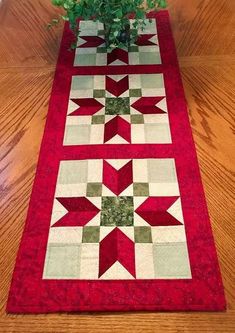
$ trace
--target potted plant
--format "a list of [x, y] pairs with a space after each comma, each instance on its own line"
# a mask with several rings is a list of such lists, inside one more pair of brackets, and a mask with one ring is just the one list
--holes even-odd
[[[71, 29], [74, 33], [76, 37], [79, 35], [78, 19], [98, 21], [103, 23], [106, 45], [108, 50], [118, 47], [125, 47], [132, 43], [137, 39], [138, 35], [137, 31], [141, 29], [143, 31], [146, 23], [146, 14], [150, 11], [166, 7], [166, 0], [52, 0], [52, 3], [56, 6], [62, 7], [65, 11], [65, 15], [61, 15], [59, 19], [61, 19], [69, 21]], [[53, 19], [52, 24], [58, 23], [58, 19]], [[130, 17], [133, 19], [131, 27], [130, 25]]]

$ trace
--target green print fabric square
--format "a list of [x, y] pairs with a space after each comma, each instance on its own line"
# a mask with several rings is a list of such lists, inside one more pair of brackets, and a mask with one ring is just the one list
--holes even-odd
[[84, 227], [83, 228], [83, 233], [82, 242], [85, 243], [99, 243], [100, 231], [100, 227], [96, 226], [86, 226]]
[[149, 196], [149, 184], [147, 183], [134, 183], [133, 186], [134, 196]]
[[134, 45], [130, 45], [132, 46], [129, 46], [128, 51], [131, 52], [138, 52], [139, 50], [138, 46]]
[[132, 97], [141, 97], [142, 95], [141, 89], [129, 89], [129, 96]]
[[102, 201], [101, 222], [101, 226], [133, 226], [134, 218], [134, 212], [133, 197], [123, 196], [121, 197], [102, 197]]
[[120, 115], [126, 114], [130, 114], [130, 102], [128, 97], [124, 97], [126, 98], [106, 98], [105, 113], [105, 114], [110, 115], [117, 115], [122, 114]]
[[106, 47], [98, 47], [97, 49], [97, 53], [107, 53], [107, 51]]
[[87, 197], [100, 197], [102, 194], [102, 184], [100, 183], [87, 183], [87, 189], [86, 193]]
[[139, 227], [135, 227], [135, 242], [138, 243], [152, 243], [151, 227], [146, 226], [141, 226]]
[[104, 98], [105, 96], [105, 90], [101, 89], [94, 89], [93, 92], [93, 97], [96, 98]]
[[98, 115], [96, 116], [92, 116], [92, 124], [104, 124], [105, 122], [105, 116], [103, 115]]
[[138, 114], [134, 115], [131, 115], [131, 123], [134, 124], [144, 124], [144, 119], [143, 115], [139, 114], [141, 115], [137, 115]]

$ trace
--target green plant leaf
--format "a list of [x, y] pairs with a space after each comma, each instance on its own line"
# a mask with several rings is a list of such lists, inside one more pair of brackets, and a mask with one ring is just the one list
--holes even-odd
[[[77, 19], [80, 18], [86, 20], [100, 21], [100, 22], [105, 24], [106, 36], [106, 43], [109, 50], [116, 47], [127, 48], [130, 42], [136, 41], [137, 36], [137, 30], [144, 30], [146, 23], [146, 14], [149, 10], [153, 10], [157, 7], [166, 8], [166, 0], [51, 0], [53, 5], [61, 7], [64, 11], [64, 14], [59, 17], [59, 19], [53, 19], [48, 26], [50, 27], [57, 24], [60, 18], [66, 21], [69, 21], [71, 29], [76, 37], [79, 33], [77, 22]], [[122, 37], [123, 32], [129, 23], [128, 18], [130, 14], [134, 14], [133, 27], [128, 33], [129, 37], [125, 42]]]

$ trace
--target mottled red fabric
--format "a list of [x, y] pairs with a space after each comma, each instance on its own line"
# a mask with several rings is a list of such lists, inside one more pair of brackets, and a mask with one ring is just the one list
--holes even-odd
[[[156, 13], [158, 32], [158, 37], [160, 42], [162, 65], [110, 66], [86, 67], [73, 67], [74, 52], [67, 52], [72, 37], [67, 24], [65, 28], [53, 86], [48, 115], [39, 158], [38, 165], [26, 222], [13, 276], [7, 307], [7, 311], [13, 313], [41, 313], [67, 311], [103, 311], [162, 310], [172, 311], [181, 310], [193, 310], [216, 311], [225, 309], [225, 300], [217, 258], [196, 156], [178, 64], [167, 11]], [[172, 280], [68, 280], [43, 280], [42, 276], [54, 193], [59, 164], [60, 160], [94, 158], [152, 158], [170, 157], [175, 159], [183, 209], [188, 247], [192, 274], [192, 279]], [[171, 127], [172, 144], [121, 144], [73, 146], [63, 146], [63, 139], [71, 80], [71, 76], [77, 74], [127, 74], [130, 73], [164, 73], [167, 102]]]

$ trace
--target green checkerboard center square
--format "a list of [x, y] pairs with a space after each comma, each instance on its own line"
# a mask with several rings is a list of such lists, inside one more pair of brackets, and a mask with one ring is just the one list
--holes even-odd
[[130, 114], [130, 101], [128, 97], [123, 97], [125, 98], [106, 98], [105, 107], [105, 114], [110, 115], [126, 114]]
[[133, 197], [123, 196], [119, 196], [121, 197], [102, 197], [101, 223], [101, 226], [133, 226], [134, 220], [134, 212]]

